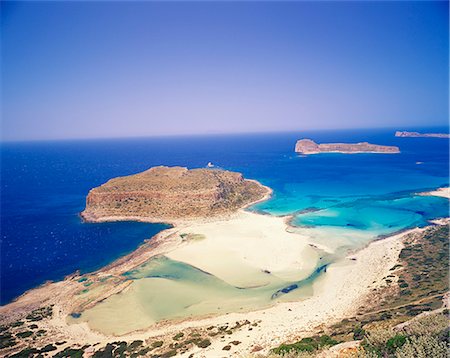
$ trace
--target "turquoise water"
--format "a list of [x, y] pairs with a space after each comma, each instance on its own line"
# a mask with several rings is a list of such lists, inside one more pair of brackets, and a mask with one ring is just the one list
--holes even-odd
[[369, 142], [400, 146], [401, 154], [357, 154], [353, 155], [327, 154], [305, 156], [286, 154], [276, 163], [269, 164], [278, 177], [260, 176], [260, 180], [274, 189], [274, 197], [270, 200], [256, 205], [251, 209], [277, 215], [295, 214], [290, 224], [301, 227], [327, 229], [334, 233], [332, 240], [340, 235], [348, 237], [354, 233], [356, 240], [363, 235], [368, 240], [413, 227], [427, 225], [429, 219], [449, 216], [449, 202], [446, 198], [422, 196], [416, 194], [434, 188], [448, 185], [448, 139], [428, 140], [431, 138], [394, 138], [391, 131], [377, 131], [324, 133], [311, 137], [317, 141], [333, 141], [356, 142], [365, 140]]
[[[416, 196], [417, 193], [449, 184], [449, 164], [448, 140], [436, 138], [394, 138], [395, 129], [372, 130], [332, 131], [222, 136], [205, 136], [51, 142], [5, 143], [1, 145], [2, 192], [1, 211], [2, 246], [1, 259], [1, 304], [6, 303], [31, 288], [48, 280], [58, 280], [78, 269], [84, 272], [92, 271], [135, 249], [142, 242], [168, 226], [159, 224], [127, 223], [84, 224], [77, 215], [83, 208], [88, 191], [113, 177], [133, 174], [157, 165], [179, 165], [191, 168], [204, 167], [209, 162], [226, 169], [242, 172], [246, 177], [258, 180], [274, 190], [273, 198], [252, 208], [275, 215], [296, 214], [291, 224], [310, 228], [310, 235], [318, 235], [321, 241], [339, 247], [356, 247], [381, 235], [385, 235], [410, 227], [426, 225], [427, 220], [448, 215], [448, 199]], [[326, 154], [305, 157], [294, 154], [295, 141], [300, 138], [310, 138], [318, 142], [349, 142], [368, 141], [373, 143], [399, 146], [402, 154], [358, 154], [354, 155]], [[423, 129], [419, 131], [448, 131], [447, 127]], [[416, 128], [401, 128], [409, 131]], [[320, 228], [320, 234], [313, 228]]]
[[412, 195], [404, 196], [398, 193], [398, 196], [387, 198], [370, 197], [353, 199], [333, 205], [324, 206], [320, 210], [299, 215], [296, 216], [292, 223], [297, 226], [322, 227], [320, 226], [343, 227], [356, 230], [370, 231], [377, 235], [384, 235], [404, 229], [408, 227], [419, 226], [423, 226], [427, 224], [427, 220], [437, 217], [443, 217], [448, 215], [448, 199], [437, 197], [411, 196]]

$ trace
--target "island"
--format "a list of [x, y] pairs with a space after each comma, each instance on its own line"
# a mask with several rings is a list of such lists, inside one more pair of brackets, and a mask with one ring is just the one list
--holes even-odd
[[371, 144], [367, 142], [363, 142], [351, 144], [347, 143], [330, 143], [318, 144], [310, 139], [301, 139], [296, 142], [295, 148], [295, 152], [306, 155], [324, 153], [342, 153], [346, 154], [363, 153], [384, 153], [391, 154], [400, 153], [399, 147], [394, 146], [390, 146]]
[[422, 137], [445, 138], [450, 138], [450, 134], [446, 133], [422, 133], [416, 132], [400, 131], [396, 131], [395, 136], [398, 137]]
[[189, 170], [183, 167], [174, 167], [158, 166], [137, 174], [111, 179], [106, 183], [90, 191], [86, 200], [86, 209], [80, 214], [85, 221], [92, 222], [116, 221], [125, 220], [136, 220], [150, 222], [165, 222], [172, 223], [177, 220], [182, 220], [215, 217], [232, 213], [254, 202], [265, 199], [271, 193], [270, 189], [253, 180], [244, 179], [240, 173], [216, 169], [195, 169]]

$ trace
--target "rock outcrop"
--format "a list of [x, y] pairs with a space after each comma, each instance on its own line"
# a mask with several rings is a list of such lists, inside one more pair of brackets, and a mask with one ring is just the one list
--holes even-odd
[[444, 138], [450, 138], [450, 134], [446, 133], [422, 133], [416, 132], [400, 131], [396, 131], [395, 136], [398, 137], [425, 137]]
[[262, 199], [270, 193], [270, 189], [252, 180], [247, 180], [239, 173], [222, 170], [210, 169], [195, 169], [191, 170], [181, 167], [167, 167], [159, 166], [137, 174], [113, 179], [89, 192], [86, 201], [86, 209], [80, 214], [85, 220], [94, 222], [101, 221], [126, 220], [128, 219], [155, 222], [170, 222], [178, 220], [212, 217], [231, 213], [251, 203]]
[[372, 144], [365, 142], [351, 144], [343, 143], [334, 143], [318, 144], [313, 141], [309, 139], [301, 139], [296, 142], [295, 152], [302, 154], [336, 153], [345, 153], [349, 154], [354, 153], [400, 153], [399, 147], [394, 146], [388, 146]]

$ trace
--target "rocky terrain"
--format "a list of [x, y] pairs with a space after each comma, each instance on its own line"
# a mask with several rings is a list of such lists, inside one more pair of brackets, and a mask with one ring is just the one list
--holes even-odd
[[181, 167], [167, 167], [159, 166], [134, 175], [112, 179], [106, 183], [90, 191], [86, 200], [86, 208], [81, 214], [86, 221], [102, 221], [131, 219], [135, 220], [172, 222], [178, 220], [212, 217], [229, 214], [251, 203], [267, 197], [270, 193], [270, 189], [254, 181], [244, 179], [241, 174], [224, 170], [210, 169], [189, 169]]
[[295, 148], [295, 152], [302, 154], [336, 153], [349, 153], [347, 154], [356, 153], [400, 153], [399, 147], [394, 146], [388, 146], [372, 144], [365, 142], [351, 144], [345, 143], [332, 143], [318, 144], [313, 141], [309, 139], [302, 139], [297, 141]]
[[445, 138], [450, 138], [450, 134], [446, 133], [422, 133], [416, 132], [400, 131], [396, 131], [395, 136], [398, 137], [426, 137]]
[[354, 357], [398, 357], [407, 358], [426, 357], [447, 358], [450, 351], [448, 343], [449, 335], [448, 316], [449, 294], [449, 267], [448, 256], [449, 242], [448, 238], [449, 230], [448, 220], [444, 220], [441, 225], [431, 226], [419, 231], [413, 231], [401, 237], [403, 247], [400, 251], [397, 264], [390, 268], [389, 273], [383, 279], [384, 283], [373, 290], [368, 296], [364, 305], [359, 306], [357, 314], [328, 327], [323, 327], [313, 336], [304, 336], [295, 341], [282, 344], [272, 350], [275, 354], [258, 358], [298, 357], [294, 353], [310, 352], [299, 356], [303, 358]]

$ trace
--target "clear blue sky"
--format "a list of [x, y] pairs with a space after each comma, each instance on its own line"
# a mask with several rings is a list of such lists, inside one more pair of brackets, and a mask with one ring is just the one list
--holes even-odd
[[275, 131], [330, 128], [399, 127], [446, 125], [448, 120], [449, 45], [448, 36], [448, 2], [243, 2], [91, 2], [2, 2], [2, 139], [7, 140], [107, 137]]

